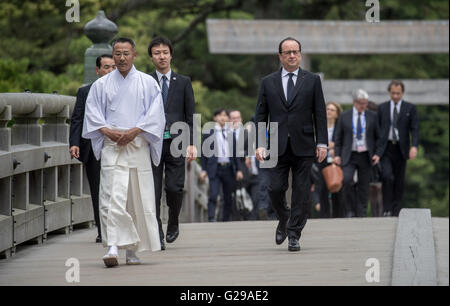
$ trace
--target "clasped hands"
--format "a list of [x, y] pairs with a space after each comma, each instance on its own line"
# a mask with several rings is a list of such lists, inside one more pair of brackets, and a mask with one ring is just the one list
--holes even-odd
[[112, 130], [108, 128], [104, 128], [100, 129], [100, 132], [107, 137], [117, 144], [119, 146], [125, 146], [134, 140], [142, 131], [141, 129], [137, 128], [133, 128], [126, 131], [122, 131]]

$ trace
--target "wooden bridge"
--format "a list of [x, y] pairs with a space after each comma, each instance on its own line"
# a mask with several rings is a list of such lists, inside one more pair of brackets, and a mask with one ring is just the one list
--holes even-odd
[[[359, 285], [363, 286], [398, 285], [449, 285], [449, 218], [430, 218], [428, 210], [404, 210], [400, 218], [328, 219], [310, 219], [302, 235], [300, 252], [287, 252], [287, 242], [277, 247], [274, 241], [276, 222], [268, 221], [217, 223], [181, 223], [180, 236], [176, 242], [168, 245], [165, 251], [152, 253], [148, 252], [141, 253], [142, 266], [125, 266], [124, 251], [120, 253], [119, 267], [106, 269], [101, 259], [106, 250], [95, 242], [96, 229], [79, 229], [67, 235], [48, 235], [47, 240], [44, 244], [18, 247], [15, 257], [0, 261], [0, 285], [139, 285], [162, 286], [261, 286], [312, 285]], [[66, 275], [71, 268], [64, 265], [71, 257], [79, 261], [79, 282], [67, 282]], [[371, 269], [379, 268], [379, 279], [371, 276]], [[433, 249], [427, 248], [431, 242]], [[401, 265], [407, 263], [406, 268]]]

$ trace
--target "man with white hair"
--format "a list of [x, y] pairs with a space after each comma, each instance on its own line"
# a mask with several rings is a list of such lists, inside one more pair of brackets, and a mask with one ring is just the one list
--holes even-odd
[[[371, 172], [371, 167], [379, 162], [381, 153], [379, 137], [380, 137], [377, 114], [367, 109], [369, 96], [366, 91], [359, 89], [353, 92], [353, 108], [343, 113], [339, 119], [336, 127], [335, 136], [335, 157], [336, 163], [342, 165], [344, 174], [343, 201], [346, 212], [346, 217], [366, 217], [369, 195], [369, 187]], [[356, 190], [352, 181], [356, 170], [358, 175]]]

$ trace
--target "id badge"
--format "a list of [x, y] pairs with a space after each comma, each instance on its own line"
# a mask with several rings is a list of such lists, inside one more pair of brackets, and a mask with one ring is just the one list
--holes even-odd
[[171, 139], [170, 131], [165, 131], [163, 137], [163, 139]]
[[333, 159], [329, 154], [327, 157], [327, 163], [330, 164], [332, 163]]
[[364, 141], [360, 140], [357, 140], [356, 146], [357, 148], [357, 152], [363, 152], [367, 151], [367, 149], [365, 145], [364, 146]]

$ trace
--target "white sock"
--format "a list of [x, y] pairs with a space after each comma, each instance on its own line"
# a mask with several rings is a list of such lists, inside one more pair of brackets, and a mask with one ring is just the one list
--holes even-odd
[[138, 259], [138, 257], [136, 255], [135, 251], [131, 250], [126, 250], [126, 257], [129, 258], [134, 258]]
[[107, 252], [108, 255], [113, 255], [118, 256], [118, 250], [117, 246], [110, 246], [108, 250], [108, 254]]

